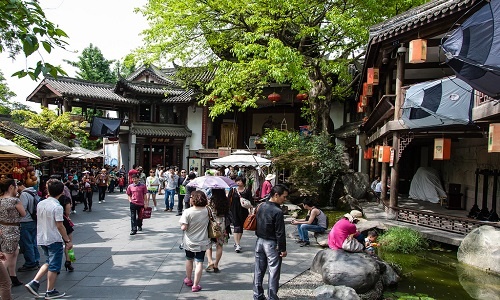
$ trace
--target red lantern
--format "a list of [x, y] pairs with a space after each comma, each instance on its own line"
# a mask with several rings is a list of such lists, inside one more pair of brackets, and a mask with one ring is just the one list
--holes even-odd
[[268, 95], [268, 99], [272, 102], [274, 103], [280, 101], [281, 97], [278, 93], [274, 92], [272, 94]]
[[76, 138], [76, 134], [72, 133], [69, 135], [69, 139], [71, 140], [75, 138]]
[[299, 93], [298, 95], [297, 93], [296, 99], [302, 101], [304, 101], [308, 99], [308, 94], [306, 93]]
[[98, 137], [94, 136], [89, 136], [89, 138], [88, 139], [93, 141], [98, 140]]
[[108, 140], [111, 141], [118, 141], [119, 139], [119, 137], [108, 137]]

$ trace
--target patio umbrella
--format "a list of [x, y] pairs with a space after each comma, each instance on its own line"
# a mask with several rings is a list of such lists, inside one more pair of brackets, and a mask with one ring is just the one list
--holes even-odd
[[460, 25], [443, 44], [442, 47], [446, 56], [446, 63], [451, 67], [458, 77], [462, 79], [475, 89], [496, 99], [500, 99], [500, 86], [498, 83], [500, 80], [500, 47], [500, 1], [485, 1], [486, 4]]
[[231, 155], [216, 159], [211, 161], [210, 164], [213, 167], [227, 167], [231, 166], [236, 167], [251, 167], [271, 166], [271, 161], [267, 159], [257, 156], [255, 156], [250, 152], [242, 150], [238, 150], [231, 154]]
[[0, 137], [0, 151], [9, 153], [21, 157], [25, 157], [29, 158], [40, 159], [38, 156], [22, 148], [15, 143], [7, 139]]
[[231, 188], [237, 186], [236, 182], [235, 182], [229, 178], [224, 176], [216, 176], [218, 177], [225, 181], [229, 186]]
[[188, 187], [192, 187], [202, 189], [208, 188], [217, 189], [223, 189], [230, 188], [230, 187], [226, 181], [219, 176], [213, 176], [207, 175], [209, 176], [204, 176], [198, 177], [190, 181], [187, 185]]

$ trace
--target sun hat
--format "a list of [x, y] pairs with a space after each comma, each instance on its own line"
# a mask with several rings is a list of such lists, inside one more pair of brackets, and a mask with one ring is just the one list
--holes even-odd
[[274, 179], [276, 176], [275, 174], [268, 174], [265, 179], [265, 180], [269, 181]]
[[356, 220], [361, 221], [365, 221], [367, 220], [363, 218], [363, 214], [361, 211], [357, 210], [353, 210], [349, 213], [344, 215], [351, 223], [355, 221]]
[[107, 172], [107, 170], [103, 168], [101, 171], [102, 172]]

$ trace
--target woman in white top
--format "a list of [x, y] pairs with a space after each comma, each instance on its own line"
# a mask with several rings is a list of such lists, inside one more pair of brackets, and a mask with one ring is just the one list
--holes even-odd
[[[199, 284], [202, 276], [204, 257], [205, 259], [205, 253], [209, 246], [210, 242], [207, 229], [209, 220], [209, 213], [206, 207], [208, 201], [206, 195], [201, 191], [195, 191], [191, 193], [191, 207], [185, 210], [184, 211], [179, 221], [181, 228], [184, 232], [183, 239], [183, 246], [186, 256], [186, 277], [184, 280], [184, 285], [192, 287], [192, 292], [197, 292], [202, 289]], [[194, 265], [194, 260], [196, 263], [193, 280], [191, 279]]]
[[153, 210], [153, 211], [157, 211], [157, 207], [156, 194], [158, 193], [159, 183], [159, 178], [155, 176], [155, 171], [156, 170], [152, 169], [149, 171], [149, 175], [146, 179], [147, 195], [147, 203], [149, 207], [149, 201], [152, 197], [154, 205]]

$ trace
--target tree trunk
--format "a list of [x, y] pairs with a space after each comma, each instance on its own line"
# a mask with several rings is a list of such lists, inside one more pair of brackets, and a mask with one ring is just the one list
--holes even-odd
[[314, 133], [325, 132], [332, 133], [330, 132], [332, 129], [330, 116], [331, 102], [331, 88], [327, 86], [320, 80], [313, 78], [309, 78], [313, 86], [309, 92], [309, 100], [311, 115], [311, 125]]

